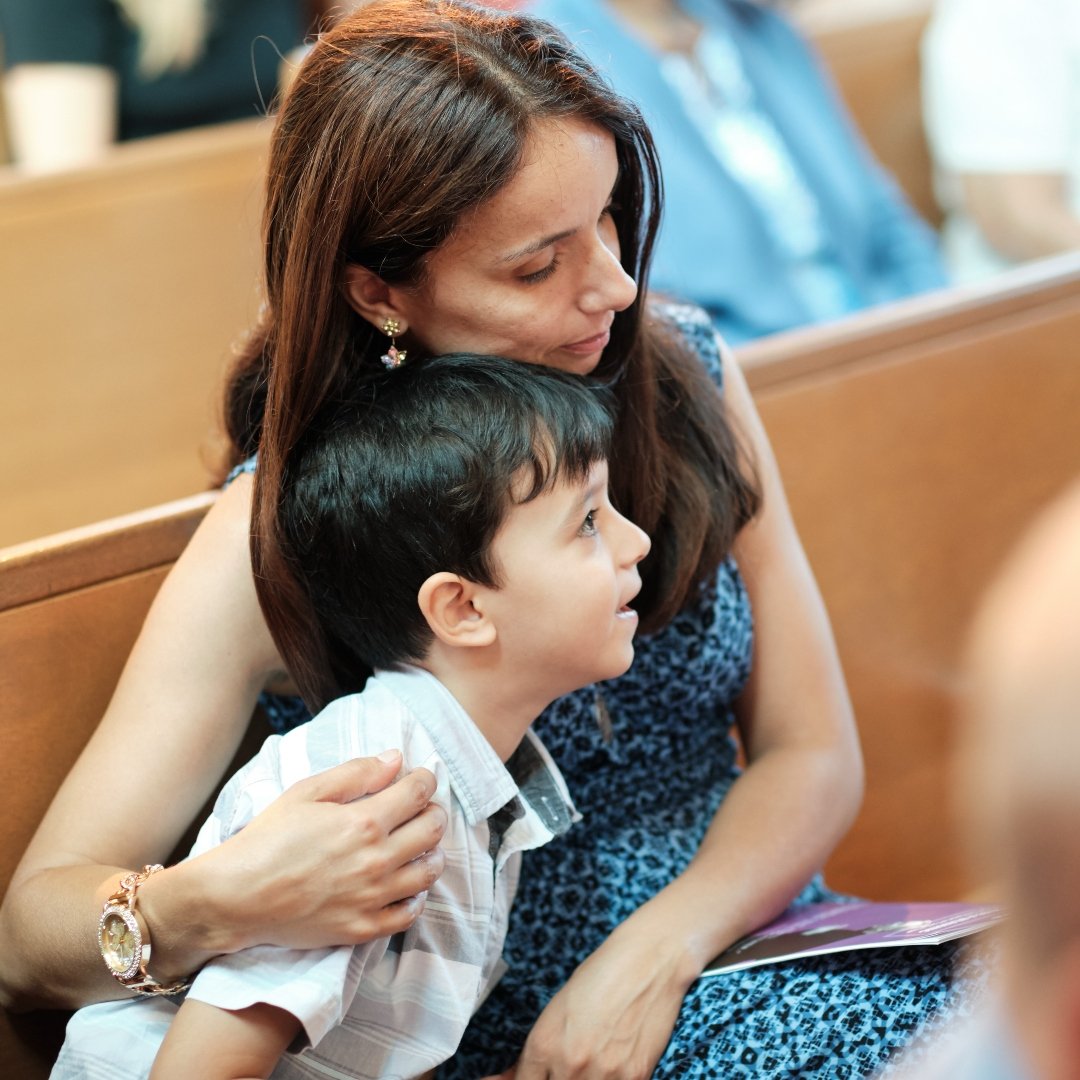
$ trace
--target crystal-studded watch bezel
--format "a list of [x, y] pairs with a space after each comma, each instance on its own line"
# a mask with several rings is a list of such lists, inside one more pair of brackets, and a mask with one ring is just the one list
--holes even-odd
[[[141, 929], [133, 912], [123, 905], [112, 904], [105, 907], [99, 920], [98, 937], [102, 953], [106, 958], [106, 963], [114, 977], [123, 982], [130, 980], [141, 974], [143, 945]], [[113, 950], [107, 945], [104, 936], [106, 923], [110, 916], [120, 917], [134, 937], [135, 945], [132, 958], [125, 968], [119, 969], [110, 963], [106, 954], [112, 954]]]

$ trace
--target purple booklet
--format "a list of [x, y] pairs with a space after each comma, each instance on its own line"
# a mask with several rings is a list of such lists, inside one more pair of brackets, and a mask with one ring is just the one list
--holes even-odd
[[702, 973], [703, 977], [721, 974], [765, 964], [830, 953], [862, 949], [911, 945], [934, 945], [980, 932], [1004, 919], [1004, 910], [998, 905], [965, 903], [897, 903], [856, 901], [819, 903], [788, 910], [771, 923], [736, 942], [712, 961]]

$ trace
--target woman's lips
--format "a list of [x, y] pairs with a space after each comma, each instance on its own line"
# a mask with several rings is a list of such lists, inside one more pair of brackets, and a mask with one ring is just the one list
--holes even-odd
[[608, 344], [610, 337], [610, 329], [590, 337], [564, 346], [564, 350], [575, 353], [585, 355], [601, 350]]

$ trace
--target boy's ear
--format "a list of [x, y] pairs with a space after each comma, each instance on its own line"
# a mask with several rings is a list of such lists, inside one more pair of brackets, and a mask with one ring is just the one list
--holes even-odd
[[480, 589], [472, 582], [453, 573], [439, 572], [425, 580], [418, 593], [418, 601], [421, 611], [434, 635], [443, 643], [455, 647], [483, 647], [493, 644], [497, 637], [496, 628], [490, 617], [474, 603]]
[[385, 323], [389, 318], [398, 322], [398, 336], [408, 331], [408, 322], [397, 301], [398, 292], [367, 268], [354, 264], [346, 264], [344, 290], [349, 304], [356, 312], [382, 332]]

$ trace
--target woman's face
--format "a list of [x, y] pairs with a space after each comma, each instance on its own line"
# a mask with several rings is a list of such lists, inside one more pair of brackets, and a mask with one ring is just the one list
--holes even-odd
[[507, 185], [463, 219], [454, 234], [427, 258], [425, 281], [414, 289], [399, 291], [398, 303], [407, 320], [407, 333], [431, 353], [470, 352], [501, 355], [585, 375], [595, 368], [606, 345], [614, 315], [634, 302], [637, 284], [624, 272], [609, 204], [619, 171], [613, 137], [601, 129], [569, 118], [539, 122], [527, 143], [521, 168]]

